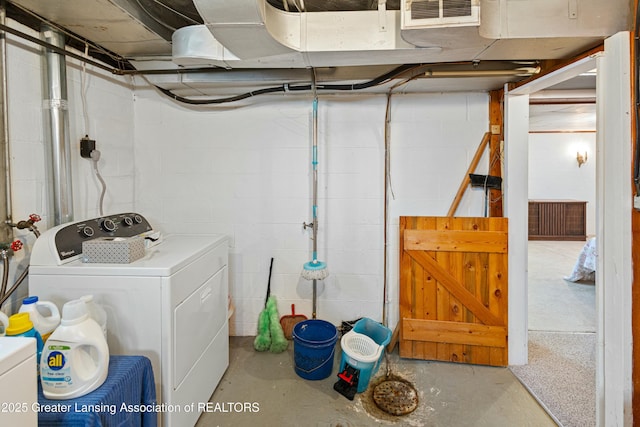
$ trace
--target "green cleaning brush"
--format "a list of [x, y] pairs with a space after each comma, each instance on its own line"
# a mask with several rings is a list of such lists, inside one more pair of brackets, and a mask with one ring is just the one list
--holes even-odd
[[267, 305], [270, 295], [270, 284], [273, 262], [273, 258], [271, 258], [268, 281], [267, 291], [263, 310], [260, 312], [258, 322], [257, 334], [254, 340], [254, 349], [261, 352], [269, 350], [271, 347], [272, 341], [270, 329], [270, 315], [267, 309]]
[[267, 303], [266, 311], [268, 312], [269, 320], [269, 325], [271, 340], [270, 351], [274, 353], [279, 353], [285, 351], [288, 347], [288, 341], [284, 335], [284, 332], [280, 323], [276, 300], [274, 296], [270, 296]]
[[261, 352], [269, 350], [271, 346], [272, 342], [270, 328], [270, 317], [268, 312], [266, 308], [261, 311], [259, 316], [258, 323], [258, 333], [254, 340], [254, 349]]

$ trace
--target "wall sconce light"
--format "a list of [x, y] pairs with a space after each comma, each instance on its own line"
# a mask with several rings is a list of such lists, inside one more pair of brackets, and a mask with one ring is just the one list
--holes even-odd
[[586, 150], [583, 154], [579, 152], [577, 152], [577, 154], [576, 159], [579, 167], [580, 167], [585, 163], [586, 163], [588, 159], [587, 153]]

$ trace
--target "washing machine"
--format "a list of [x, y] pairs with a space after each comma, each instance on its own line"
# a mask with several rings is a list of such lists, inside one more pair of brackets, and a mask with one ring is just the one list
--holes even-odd
[[[160, 425], [180, 427], [194, 425], [202, 411], [200, 402], [207, 402], [228, 366], [229, 359], [228, 316], [228, 239], [223, 235], [161, 235], [139, 213], [129, 212], [60, 225], [43, 232], [34, 244], [29, 266], [29, 294], [55, 303], [61, 310], [66, 301], [91, 293], [107, 312], [107, 337], [110, 353], [116, 355], [143, 355], [151, 359], [157, 391]], [[122, 246], [141, 239], [146, 243], [142, 258], [129, 262], [113, 262], [112, 259], [121, 259]], [[99, 241], [115, 243], [104, 247], [104, 258], [83, 256], [83, 249], [95, 246]]]

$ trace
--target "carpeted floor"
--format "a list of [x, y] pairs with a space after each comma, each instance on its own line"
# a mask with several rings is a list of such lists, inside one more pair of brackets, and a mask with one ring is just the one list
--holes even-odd
[[512, 366], [511, 370], [532, 392], [564, 427], [584, 427], [595, 426], [595, 333], [542, 332], [538, 331], [529, 331], [529, 364], [524, 366]]
[[564, 280], [564, 276], [570, 276], [577, 259], [585, 243], [580, 241], [530, 241], [528, 247], [528, 305], [529, 309], [528, 322], [529, 331], [596, 332], [596, 324], [595, 284], [587, 282], [572, 282]]
[[528, 246], [529, 346], [529, 365], [511, 366], [512, 371], [562, 426], [595, 426], [595, 333], [596, 329], [595, 284], [584, 282], [575, 283], [564, 280], [564, 276], [569, 276], [585, 242], [539, 241], [530, 241]]

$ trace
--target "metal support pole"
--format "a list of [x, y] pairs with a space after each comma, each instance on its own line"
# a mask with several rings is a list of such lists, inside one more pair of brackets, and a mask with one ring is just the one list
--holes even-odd
[[[0, 99], [0, 114], [1, 120], [0, 143], [0, 167], [4, 167], [3, 173], [0, 173], [0, 245], [4, 247], [9, 245], [13, 239], [13, 228], [8, 224], [11, 220], [12, 211], [11, 202], [9, 139], [8, 108], [8, 101], [7, 65], [6, 34], [3, 30], [0, 34], [0, 89], [2, 92]], [[0, 3], [0, 24], [4, 25], [6, 21], [6, 2], [3, 0]]]

